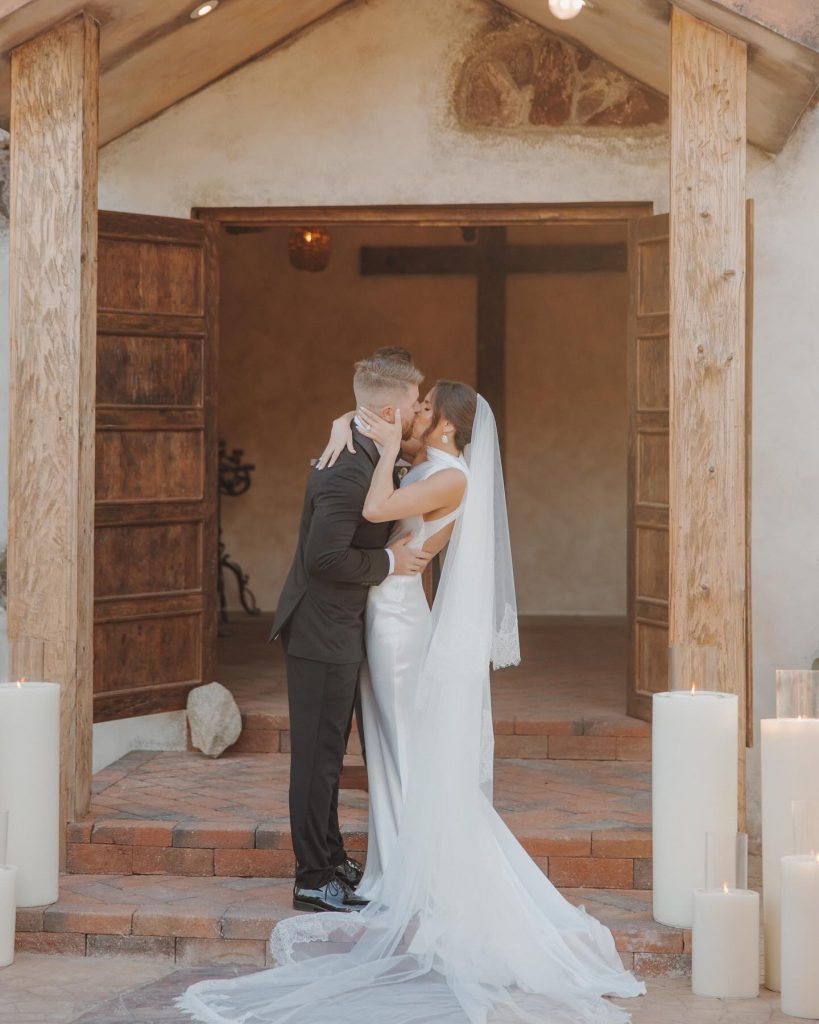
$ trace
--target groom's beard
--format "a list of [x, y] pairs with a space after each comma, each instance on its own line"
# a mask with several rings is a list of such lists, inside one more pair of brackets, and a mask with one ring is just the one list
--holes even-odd
[[406, 441], [410, 440], [413, 436], [414, 427], [415, 423], [415, 417], [413, 417], [412, 421], [405, 425], [402, 432], [402, 439]]

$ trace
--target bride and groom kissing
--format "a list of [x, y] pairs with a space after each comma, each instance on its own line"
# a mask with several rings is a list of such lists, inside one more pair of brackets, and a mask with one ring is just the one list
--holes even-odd
[[[504, 490], [496, 426], [490, 407], [468, 384], [440, 380], [419, 400], [420, 373], [404, 350], [383, 350], [357, 364], [353, 382], [357, 411], [335, 421], [330, 442], [308, 478], [295, 559], [283, 589], [271, 637], [281, 635], [285, 650], [291, 729], [290, 817], [297, 866], [293, 905], [322, 913], [287, 917], [275, 926], [269, 939], [277, 967], [250, 976], [202, 981], [190, 987], [176, 1004], [207, 1024], [373, 1024], [390, 1019], [406, 1024], [481, 1024], [497, 1021], [567, 1024], [627, 1021], [627, 1012], [604, 997], [641, 995], [645, 987], [624, 970], [608, 928], [564, 899], [521, 846], [492, 806], [493, 750], [490, 669], [519, 663], [518, 627]], [[370, 798], [366, 870], [346, 855], [338, 819], [339, 778], [359, 689]], [[430, 609], [420, 577], [429, 559], [447, 548], [439, 586]], [[402, 478], [396, 470], [399, 460], [411, 465]]]

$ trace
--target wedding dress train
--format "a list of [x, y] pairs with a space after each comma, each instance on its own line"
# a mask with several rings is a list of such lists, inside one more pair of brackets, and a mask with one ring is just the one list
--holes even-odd
[[489, 667], [518, 663], [517, 627], [505, 505], [494, 417], [479, 397], [472, 442], [467, 454], [468, 487], [450, 542], [435, 603], [428, 613], [418, 579], [374, 589], [367, 625], [372, 674], [365, 690], [365, 722], [375, 838], [371, 843], [365, 887], [374, 898], [360, 913], [292, 916], [276, 925], [270, 940], [277, 967], [237, 979], [204, 981], [191, 986], [176, 1004], [206, 1024], [574, 1024], [618, 1024], [629, 1019], [627, 1012], [604, 997], [641, 995], [646, 988], [623, 968], [610, 932], [594, 918], [565, 900], [528, 856], [491, 805], [492, 743]]

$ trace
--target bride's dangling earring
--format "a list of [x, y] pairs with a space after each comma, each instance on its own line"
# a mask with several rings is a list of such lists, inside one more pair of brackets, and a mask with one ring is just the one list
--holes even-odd
[[448, 438], [446, 434], [443, 434], [441, 438], [442, 442], [445, 446], [448, 442]]

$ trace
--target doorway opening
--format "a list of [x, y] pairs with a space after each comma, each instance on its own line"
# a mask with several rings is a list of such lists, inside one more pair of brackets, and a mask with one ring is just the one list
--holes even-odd
[[[224, 544], [249, 578], [261, 615], [247, 616], [232, 577], [227, 578], [228, 620], [218, 641], [218, 676], [260, 728], [246, 729], [240, 743], [246, 751], [287, 749], [287, 706], [281, 650], [265, 644], [271, 616], [292, 557], [308, 464], [322, 449], [333, 417], [351, 407], [352, 364], [382, 345], [404, 345], [426, 375], [425, 387], [442, 378], [466, 380], [487, 397], [496, 413], [502, 438], [522, 638], [523, 666], [495, 674], [493, 696], [498, 753], [506, 757], [648, 758], [647, 729], [627, 717], [628, 607], [627, 603], [629, 222], [651, 212], [651, 204], [594, 204], [582, 206], [355, 209], [198, 209], [197, 217], [219, 223], [220, 321], [217, 415], [219, 439], [253, 465], [251, 487], [239, 498], [223, 497], [221, 511]], [[287, 245], [293, 228], [327, 229], [333, 250], [326, 270], [312, 274], [292, 266]]]

